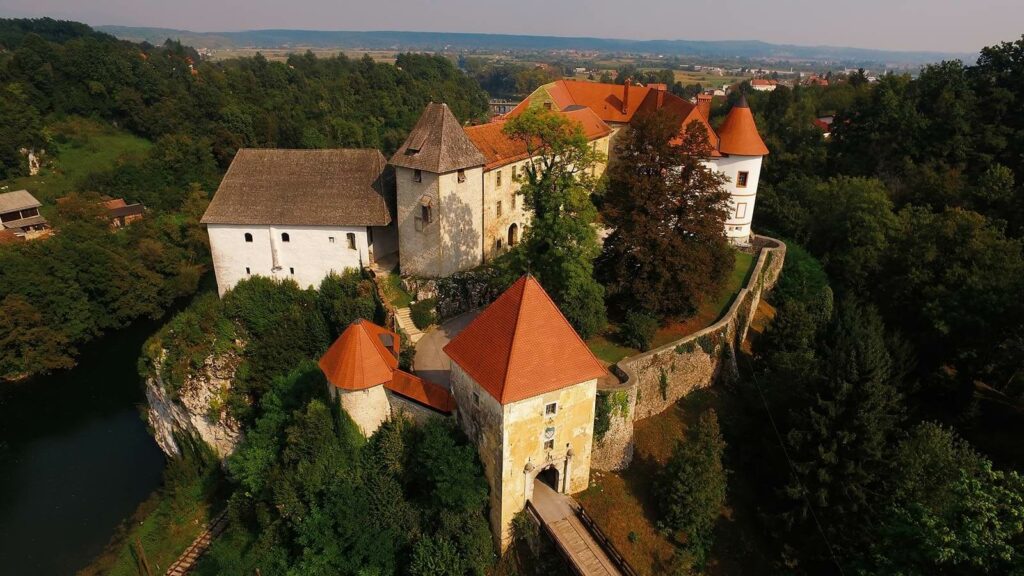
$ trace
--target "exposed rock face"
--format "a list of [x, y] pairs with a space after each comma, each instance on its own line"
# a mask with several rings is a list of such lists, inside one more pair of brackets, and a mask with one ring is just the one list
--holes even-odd
[[169, 393], [157, 371], [146, 378], [147, 414], [149, 423], [158, 444], [168, 456], [178, 456], [182, 452], [174, 436], [190, 435], [203, 441], [213, 448], [219, 458], [224, 459], [232, 453], [241, 439], [240, 424], [227, 413], [223, 400], [241, 360], [237, 352], [232, 351], [221, 355], [208, 357], [200, 370], [189, 376], [175, 396]]

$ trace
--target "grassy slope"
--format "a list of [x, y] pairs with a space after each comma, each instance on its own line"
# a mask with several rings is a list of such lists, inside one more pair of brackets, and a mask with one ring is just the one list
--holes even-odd
[[150, 142], [96, 121], [82, 118], [74, 118], [52, 124], [46, 128], [53, 136], [57, 146], [48, 150], [40, 175], [30, 177], [24, 177], [0, 182], [0, 192], [26, 189], [44, 204], [44, 210], [53, 205], [56, 199], [76, 190], [84, 178], [93, 173], [111, 169], [121, 157], [143, 154], [152, 146]]
[[[728, 310], [739, 292], [747, 282], [755, 262], [754, 255], [736, 251], [734, 268], [722, 290], [716, 298], [706, 300], [699, 308], [696, 314], [685, 320], [664, 325], [658, 330], [651, 344], [651, 348], [659, 347], [694, 333], [718, 321]], [[614, 339], [614, 329], [612, 328], [604, 335], [598, 335], [586, 341], [591, 350], [599, 359], [613, 363], [632, 355], [639, 354], [638, 350], [620, 345]]]

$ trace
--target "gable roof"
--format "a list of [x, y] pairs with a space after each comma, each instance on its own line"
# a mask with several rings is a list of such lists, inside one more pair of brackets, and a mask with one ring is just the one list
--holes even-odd
[[750, 156], [760, 156], [767, 155], [769, 151], [758, 133], [754, 119], [745, 97], [741, 95], [740, 99], [729, 112], [718, 130], [720, 140], [719, 149], [722, 153], [728, 154]]
[[[391, 381], [393, 373], [398, 365], [396, 355], [398, 336], [365, 320], [360, 319], [352, 323], [330, 347], [320, 359], [318, 364], [330, 383], [336, 387], [351, 391], [367, 389]], [[380, 336], [391, 336], [392, 348], [387, 347]]]
[[25, 189], [0, 194], [0, 213], [4, 213], [31, 208], [37, 208], [43, 205]]
[[490, 394], [504, 405], [607, 375], [606, 369], [594, 356], [534, 277], [528, 275], [522, 277], [472, 321], [463, 331], [444, 347], [445, 353]]
[[238, 151], [201, 221], [206, 224], [295, 225], [326, 226], [384, 226], [392, 221], [385, 197], [393, 192], [393, 179], [387, 171], [386, 160], [377, 149], [332, 149], [310, 150], [280, 149], [243, 149]]
[[390, 161], [391, 165], [414, 169], [419, 169], [434, 173], [445, 173], [485, 164], [485, 159], [465, 134], [464, 130], [447, 105], [430, 102], [405, 141], [392, 157]]
[[648, 113], [664, 109], [678, 118], [682, 129], [695, 120], [705, 128], [714, 156], [718, 155], [719, 138], [696, 105], [662, 88], [663, 84], [651, 84], [643, 86], [629, 84], [621, 85], [563, 79], [541, 86], [508, 113], [508, 117], [516, 116], [526, 110], [534, 102], [552, 102], [557, 109], [564, 111], [568, 108], [578, 106], [589, 108], [602, 122], [629, 123], [639, 113]]
[[[488, 170], [514, 162], [528, 158], [528, 153], [525, 142], [507, 137], [502, 130], [504, 126], [504, 121], [496, 121], [488, 123], [465, 128], [466, 135], [473, 144], [483, 155], [486, 161], [485, 169]], [[563, 114], [576, 123], [580, 124], [586, 137], [590, 141], [606, 136], [611, 133], [611, 128], [600, 119], [591, 109], [585, 107], [562, 112]]]

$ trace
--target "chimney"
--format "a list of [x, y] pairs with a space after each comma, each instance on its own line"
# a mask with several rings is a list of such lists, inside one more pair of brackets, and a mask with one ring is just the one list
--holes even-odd
[[713, 97], [711, 94], [699, 93], [696, 98], [697, 100], [697, 107], [699, 112], [706, 120], [710, 118], [710, 113]]
[[623, 115], [627, 114], [628, 110], [629, 90], [632, 83], [631, 78], [627, 78], [624, 83], [624, 86], [622, 102], [622, 107], [621, 111]]

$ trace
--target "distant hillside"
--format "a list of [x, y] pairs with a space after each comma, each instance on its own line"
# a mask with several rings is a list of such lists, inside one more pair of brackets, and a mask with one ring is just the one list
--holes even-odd
[[802, 46], [775, 44], [759, 41], [634, 40], [491, 34], [380, 31], [359, 32], [353, 31], [261, 30], [250, 31], [201, 33], [181, 30], [116, 26], [100, 26], [96, 28], [120, 38], [160, 43], [168, 38], [179, 39], [187, 45], [216, 49], [251, 47], [266, 48], [308, 47], [381, 50], [487, 50], [578, 50], [642, 54], [657, 54], [712, 58], [735, 58], [830, 62], [838, 64], [886, 64], [896, 66], [913, 66], [951, 59], [974, 62], [975, 54], [910, 51], [893, 51], [827, 46]]

